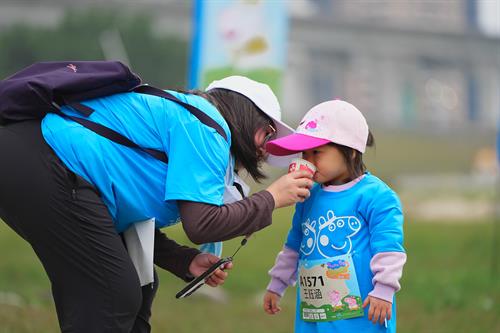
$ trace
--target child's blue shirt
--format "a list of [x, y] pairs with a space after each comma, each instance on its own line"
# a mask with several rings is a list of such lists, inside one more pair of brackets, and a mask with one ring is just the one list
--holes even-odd
[[[311, 191], [311, 195], [305, 202], [297, 204], [290, 231], [285, 245], [299, 253], [299, 260], [311, 260], [328, 258], [350, 253], [353, 259], [362, 299], [364, 300], [373, 289], [372, 279], [373, 274], [370, 268], [370, 261], [375, 254], [383, 252], [404, 252], [403, 243], [403, 213], [397, 194], [378, 178], [367, 172], [362, 179], [352, 187], [346, 190], [338, 192], [325, 191], [320, 185], [315, 185]], [[328, 322], [312, 323], [303, 321], [300, 317], [299, 305], [299, 295], [297, 292], [297, 304], [295, 332], [396, 332], [396, 311], [395, 300], [393, 301], [392, 318], [388, 323], [387, 329], [382, 325], [368, 321], [368, 306], [363, 317]]]

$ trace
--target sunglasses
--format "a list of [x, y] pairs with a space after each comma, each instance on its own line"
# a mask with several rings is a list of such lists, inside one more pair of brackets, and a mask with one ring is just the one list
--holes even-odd
[[266, 147], [265, 146], [270, 140], [274, 138], [277, 132], [275, 128], [270, 124], [268, 126], [271, 130], [265, 137], [262, 144], [262, 147]]

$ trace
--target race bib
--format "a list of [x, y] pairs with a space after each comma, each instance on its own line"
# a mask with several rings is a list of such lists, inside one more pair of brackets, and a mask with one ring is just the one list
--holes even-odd
[[310, 322], [319, 322], [332, 321], [363, 316], [364, 312], [362, 306], [362, 301], [358, 283], [351, 255], [347, 254], [327, 259], [315, 260], [299, 260], [299, 280], [300, 306], [300, 312], [302, 320]]

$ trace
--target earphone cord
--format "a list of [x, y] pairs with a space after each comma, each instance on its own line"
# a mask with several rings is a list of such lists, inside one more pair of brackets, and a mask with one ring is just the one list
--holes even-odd
[[242, 240], [239, 246], [236, 250], [231, 257], [231, 259], [233, 259], [239, 250], [247, 243], [248, 239], [251, 236], [248, 236], [243, 239]]

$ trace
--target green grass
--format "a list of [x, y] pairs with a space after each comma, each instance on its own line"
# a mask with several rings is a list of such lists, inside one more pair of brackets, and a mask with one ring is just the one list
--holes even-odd
[[[408, 262], [405, 268], [401, 291], [398, 295], [398, 330], [405, 333], [420, 332], [471, 332], [485, 333], [500, 332], [500, 283], [498, 273], [494, 278], [491, 273], [493, 229], [492, 220], [463, 225], [410, 222], [405, 227]], [[294, 291], [289, 290], [283, 300], [283, 310], [279, 315], [271, 317], [261, 310], [261, 294], [268, 282], [267, 271], [273, 264], [275, 255], [281, 247], [289, 225], [291, 209], [282, 209], [275, 212], [275, 221], [272, 226], [256, 234], [239, 253], [229, 279], [223, 288], [228, 296], [227, 303], [215, 303], [202, 295], [178, 301], [173, 297], [184, 284], [164, 271], [160, 272], [161, 285], [153, 309], [153, 332], [242, 333], [269, 332], [284, 333], [292, 332], [294, 313]], [[5, 303], [5, 292], [17, 293], [22, 299], [19, 305], [0, 304], [0, 329], [0, 333], [57, 332], [58, 328], [54, 307], [50, 295], [50, 287], [41, 266], [35, 257], [30, 247], [2, 223], [0, 223], [0, 301]], [[179, 227], [174, 227], [170, 234], [180, 242], [188, 242]], [[225, 254], [229, 255], [236, 247], [238, 240], [225, 242]], [[499, 258], [497, 254], [495, 258], [500, 269]]]

